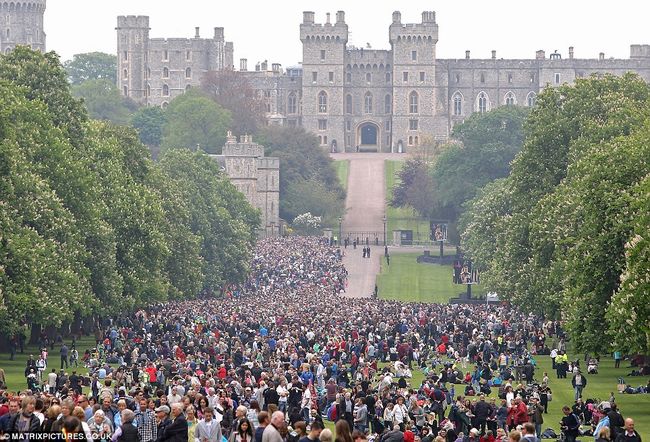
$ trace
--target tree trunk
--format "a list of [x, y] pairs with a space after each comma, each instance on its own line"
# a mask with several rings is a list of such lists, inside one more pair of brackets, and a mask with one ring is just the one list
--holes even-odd
[[29, 342], [30, 345], [35, 345], [39, 343], [40, 334], [42, 330], [42, 328], [41, 324], [32, 324], [31, 327]]

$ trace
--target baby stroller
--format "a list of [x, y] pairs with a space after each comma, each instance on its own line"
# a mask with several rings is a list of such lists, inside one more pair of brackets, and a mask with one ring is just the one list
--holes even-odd
[[590, 358], [587, 365], [587, 373], [590, 374], [598, 374], [598, 366], [599, 362], [598, 360], [594, 358]]

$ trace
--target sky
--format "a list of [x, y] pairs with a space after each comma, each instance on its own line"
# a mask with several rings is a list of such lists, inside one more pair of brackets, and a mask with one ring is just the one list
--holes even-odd
[[388, 30], [394, 9], [402, 12], [402, 23], [420, 23], [422, 10], [434, 10], [439, 28], [439, 39], [436, 50], [438, 58], [464, 58], [466, 50], [471, 50], [471, 58], [491, 58], [491, 50], [497, 50], [497, 58], [534, 58], [536, 49], [544, 49], [548, 54], [557, 50], [566, 58], [569, 46], [575, 46], [575, 58], [597, 58], [602, 51], [606, 57], [629, 58], [629, 44], [650, 44], [650, 29], [647, 25], [650, 3], [645, 0], [632, 1], [572, 0], [535, 2], [528, 0], [377, 0], [371, 1], [349, 0], [241, 0], [237, 1], [209, 0], [47, 0], [45, 31], [47, 35], [47, 49], [57, 51], [65, 61], [77, 53], [97, 51], [116, 53], [116, 27], [117, 15], [148, 15], [150, 19], [150, 37], [194, 37], [194, 27], [200, 26], [202, 37], [212, 37], [214, 27], [224, 27], [226, 40], [234, 43], [236, 68], [240, 58], [247, 58], [249, 70], [256, 62], [266, 60], [288, 66], [297, 65], [301, 58], [301, 44], [299, 38], [299, 25], [302, 20], [302, 11], [315, 11], [317, 23], [325, 23], [325, 13], [331, 12], [333, 22], [337, 10], [344, 10], [350, 33], [349, 44], [366, 47], [368, 43], [375, 49], [389, 49]]

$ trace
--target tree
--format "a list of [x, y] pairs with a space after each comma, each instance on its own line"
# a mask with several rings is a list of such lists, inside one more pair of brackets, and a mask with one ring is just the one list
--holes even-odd
[[[310, 211], [314, 214], [326, 216], [325, 224], [331, 223], [343, 212], [345, 196], [345, 190], [341, 187], [331, 159], [325, 151], [319, 147], [317, 138], [301, 128], [267, 127], [259, 133], [260, 144], [265, 145], [265, 155], [280, 158], [280, 216], [291, 223], [294, 216]], [[296, 189], [303, 188], [306, 181], [316, 184], [313, 191], [301, 195]], [[329, 208], [327, 213], [322, 212], [323, 208]], [[309, 198], [318, 198], [313, 201]], [[335, 201], [335, 206], [330, 205]]]
[[416, 157], [406, 161], [398, 173], [399, 179], [394, 186], [392, 199], [389, 204], [393, 207], [412, 207], [421, 217], [428, 218], [431, 213], [431, 201], [433, 198], [433, 184], [430, 175], [428, 164], [421, 158]]
[[116, 84], [117, 66], [117, 59], [116, 55], [99, 52], [92, 52], [90, 53], [75, 54], [72, 60], [65, 61], [64, 65], [70, 84], [77, 85], [90, 80], [106, 80], [112, 84]]
[[129, 122], [131, 113], [137, 109], [137, 104], [131, 100], [122, 96], [113, 82], [103, 79], [96, 80], [88, 80], [72, 87], [72, 93], [75, 97], [82, 98], [85, 105], [91, 118], [100, 120], [109, 121], [115, 124], [125, 125]]
[[158, 107], [143, 107], [136, 112], [132, 117], [131, 124], [138, 132], [141, 142], [148, 146], [155, 147], [160, 146], [162, 139], [164, 126], [166, 122], [166, 118], [163, 110]]
[[232, 115], [232, 129], [235, 134], [254, 134], [264, 125], [265, 113], [265, 107], [262, 99], [252, 87], [246, 77], [240, 73], [230, 69], [218, 71], [210, 71], [202, 78], [201, 87], [203, 91], [225, 109], [229, 110]]
[[192, 90], [174, 99], [166, 110], [166, 122], [163, 132], [162, 146], [166, 148], [176, 148], [180, 147], [194, 149], [198, 147], [209, 153], [218, 153], [225, 143], [227, 131], [231, 128], [232, 124], [231, 114], [221, 106], [198, 91]]

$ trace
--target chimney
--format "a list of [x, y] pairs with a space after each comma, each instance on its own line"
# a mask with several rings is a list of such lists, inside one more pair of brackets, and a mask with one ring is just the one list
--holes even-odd
[[245, 58], [241, 58], [240, 61], [240, 71], [247, 71], [247, 59]]
[[326, 12], [326, 24], [329, 24], [327, 25], [331, 24], [330, 15], [329, 11], [327, 14]]
[[214, 30], [214, 39], [218, 41], [224, 41], [224, 28], [222, 27], [215, 27]]
[[539, 60], [544, 60], [545, 58], [545, 51], [543, 50], [540, 50], [536, 51], [536, 59]]
[[574, 47], [572, 46], [570, 47], [569, 48], [569, 59], [573, 59], [574, 57]]
[[261, 70], [263, 71], [267, 71], [268, 69], [268, 61], [266, 60], [261, 63]]
[[423, 24], [430, 23], [435, 23], [435, 12], [433, 11], [423, 11], [422, 14], [422, 22]]
[[466, 50], [465, 53], [465, 59], [470, 59], [470, 50]]
[[395, 24], [401, 24], [401, 13], [398, 11], [394, 11], [392, 15], [392, 23]]
[[200, 38], [200, 29], [199, 27], [195, 27], [195, 38]]
[[604, 52], [600, 52], [599, 55], [599, 60], [602, 61], [605, 59], [605, 55]]
[[255, 71], [260, 71], [260, 63], [258, 63], [260, 62], [256, 63], [255, 67]]
[[303, 24], [314, 24], [315, 13], [311, 11], [304, 11], [303, 14]]
[[496, 59], [496, 50], [492, 50], [491, 53], [491, 57], [493, 60]]
[[279, 73], [281, 69], [281, 64], [279, 63], [273, 63], [272, 66], [272, 71], [275, 73]]
[[337, 11], [336, 16], [336, 24], [344, 24], [345, 22], [345, 12], [343, 11]]

